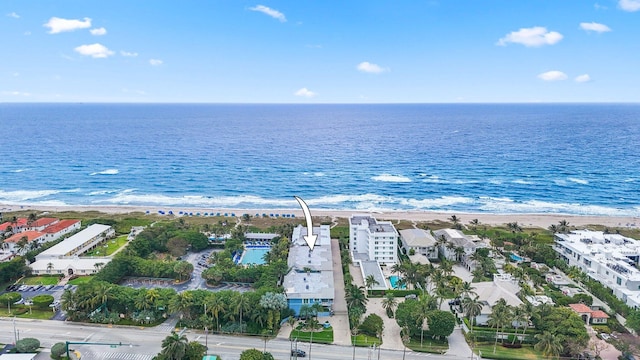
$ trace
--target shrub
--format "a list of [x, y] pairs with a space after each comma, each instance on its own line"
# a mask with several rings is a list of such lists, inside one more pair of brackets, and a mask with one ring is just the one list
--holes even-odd
[[32, 298], [33, 305], [37, 308], [42, 309], [46, 309], [50, 306], [49, 305], [53, 303], [54, 299], [53, 295], [43, 294], [42, 295], [38, 295]]
[[16, 349], [18, 353], [31, 353], [36, 351], [40, 346], [40, 341], [34, 338], [23, 338], [25, 339], [18, 340], [16, 343]]
[[382, 319], [379, 315], [375, 314], [369, 314], [365, 319], [359, 327], [360, 331], [365, 334], [370, 336], [377, 337], [382, 333], [384, 325]]
[[54, 344], [51, 348], [51, 352], [50, 357], [53, 359], [61, 359], [61, 358], [66, 352], [66, 344], [61, 342]]
[[0, 306], [5, 305], [6, 307], [7, 303], [7, 302], [11, 302], [12, 304], [18, 301], [22, 298], [21, 294], [17, 292], [10, 292], [4, 294], [0, 296]]

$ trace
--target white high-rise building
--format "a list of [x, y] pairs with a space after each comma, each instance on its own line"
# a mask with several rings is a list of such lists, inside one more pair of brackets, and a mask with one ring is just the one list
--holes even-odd
[[577, 230], [567, 234], [555, 234], [555, 242], [553, 248], [568, 265], [578, 267], [591, 278], [599, 282], [604, 286], [612, 290], [614, 295], [631, 307], [640, 309], [640, 271], [637, 267], [640, 259], [640, 241], [617, 234], [607, 234], [600, 231]]
[[398, 233], [392, 223], [387, 221], [378, 221], [370, 215], [363, 215], [359, 214], [350, 216], [350, 227], [349, 248], [355, 259], [375, 261], [381, 264], [390, 265], [397, 263], [397, 255]]

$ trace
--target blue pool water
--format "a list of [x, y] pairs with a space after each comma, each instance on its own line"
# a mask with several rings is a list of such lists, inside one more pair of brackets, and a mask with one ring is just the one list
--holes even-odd
[[405, 289], [406, 287], [407, 286], [403, 285], [400, 287], [398, 287], [399, 276], [397, 276], [393, 275], [392, 277], [391, 275], [389, 279], [392, 289]]
[[255, 248], [248, 247], [245, 250], [240, 262], [243, 265], [247, 265], [252, 264], [261, 265], [265, 263], [263, 258], [264, 254], [268, 253], [270, 249], [269, 247]]
[[512, 260], [520, 262], [524, 260], [525, 259], [519, 256], [514, 254], [510, 254], [510, 257]]

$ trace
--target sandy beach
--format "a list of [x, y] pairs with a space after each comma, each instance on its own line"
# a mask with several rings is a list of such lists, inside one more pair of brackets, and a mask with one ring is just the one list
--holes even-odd
[[[447, 221], [452, 215], [456, 215], [463, 224], [468, 224], [471, 220], [476, 219], [482, 224], [493, 225], [503, 225], [510, 222], [518, 222], [520, 226], [546, 228], [552, 224], [556, 224], [561, 220], [565, 220], [574, 226], [601, 225], [609, 227], [628, 228], [635, 228], [640, 226], [640, 218], [634, 217], [584, 216], [557, 214], [500, 214], [409, 211], [369, 212], [361, 210], [331, 210], [310, 208], [312, 216], [348, 218], [353, 214], [359, 214], [368, 213], [381, 220], [405, 220], [418, 222], [423, 221]], [[225, 213], [240, 216], [246, 213], [251, 215], [260, 214], [293, 214], [297, 217], [303, 217], [301, 209], [242, 209], [220, 208], [186, 208], [171, 206], [164, 207], [152, 206], [86, 206], [82, 205], [62, 206], [20, 205], [0, 204], [0, 212], [23, 211], [46, 211], [53, 212], [76, 211], [97, 211], [105, 213], [126, 213], [139, 212], [144, 213], [148, 212], [156, 214], [160, 211], [167, 213], [171, 210], [175, 215], [181, 211], [189, 213]]]

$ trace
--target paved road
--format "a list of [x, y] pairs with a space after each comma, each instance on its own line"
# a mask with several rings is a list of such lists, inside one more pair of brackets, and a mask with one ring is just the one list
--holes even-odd
[[[113, 328], [57, 321], [16, 319], [15, 324], [21, 338], [28, 336], [38, 338], [44, 348], [49, 348], [56, 342], [72, 341], [81, 342], [124, 343], [133, 345], [114, 348], [107, 346], [73, 345], [75, 349], [90, 356], [82, 358], [94, 359], [118, 359], [147, 360], [160, 351], [162, 339], [169, 334], [166, 328], [159, 327], [153, 328], [123, 327]], [[212, 335], [205, 336], [202, 332], [186, 331], [189, 341], [198, 341], [203, 344], [207, 343], [211, 353], [218, 354], [225, 360], [237, 360], [242, 351], [249, 348], [264, 349], [265, 343], [260, 337], [251, 337]], [[353, 358], [353, 348], [347, 346], [312, 344], [311, 355], [306, 359], [341, 360]], [[273, 339], [266, 343], [266, 350], [272, 353], [276, 359], [289, 359], [292, 343], [284, 339]], [[14, 343], [13, 320], [8, 318], [0, 318], [0, 343]], [[405, 359], [414, 360], [429, 358], [438, 360], [457, 359], [457, 356], [414, 353], [408, 350]], [[403, 360], [403, 351], [381, 349], [379, 359], [390, 360]], [[355, 359], [378, 359], [378, 353], [370, 354], [371, 350], [366, 348], [356, 348]], [[311, 344], [299, 342], [297, 347], [309, 352]]]

